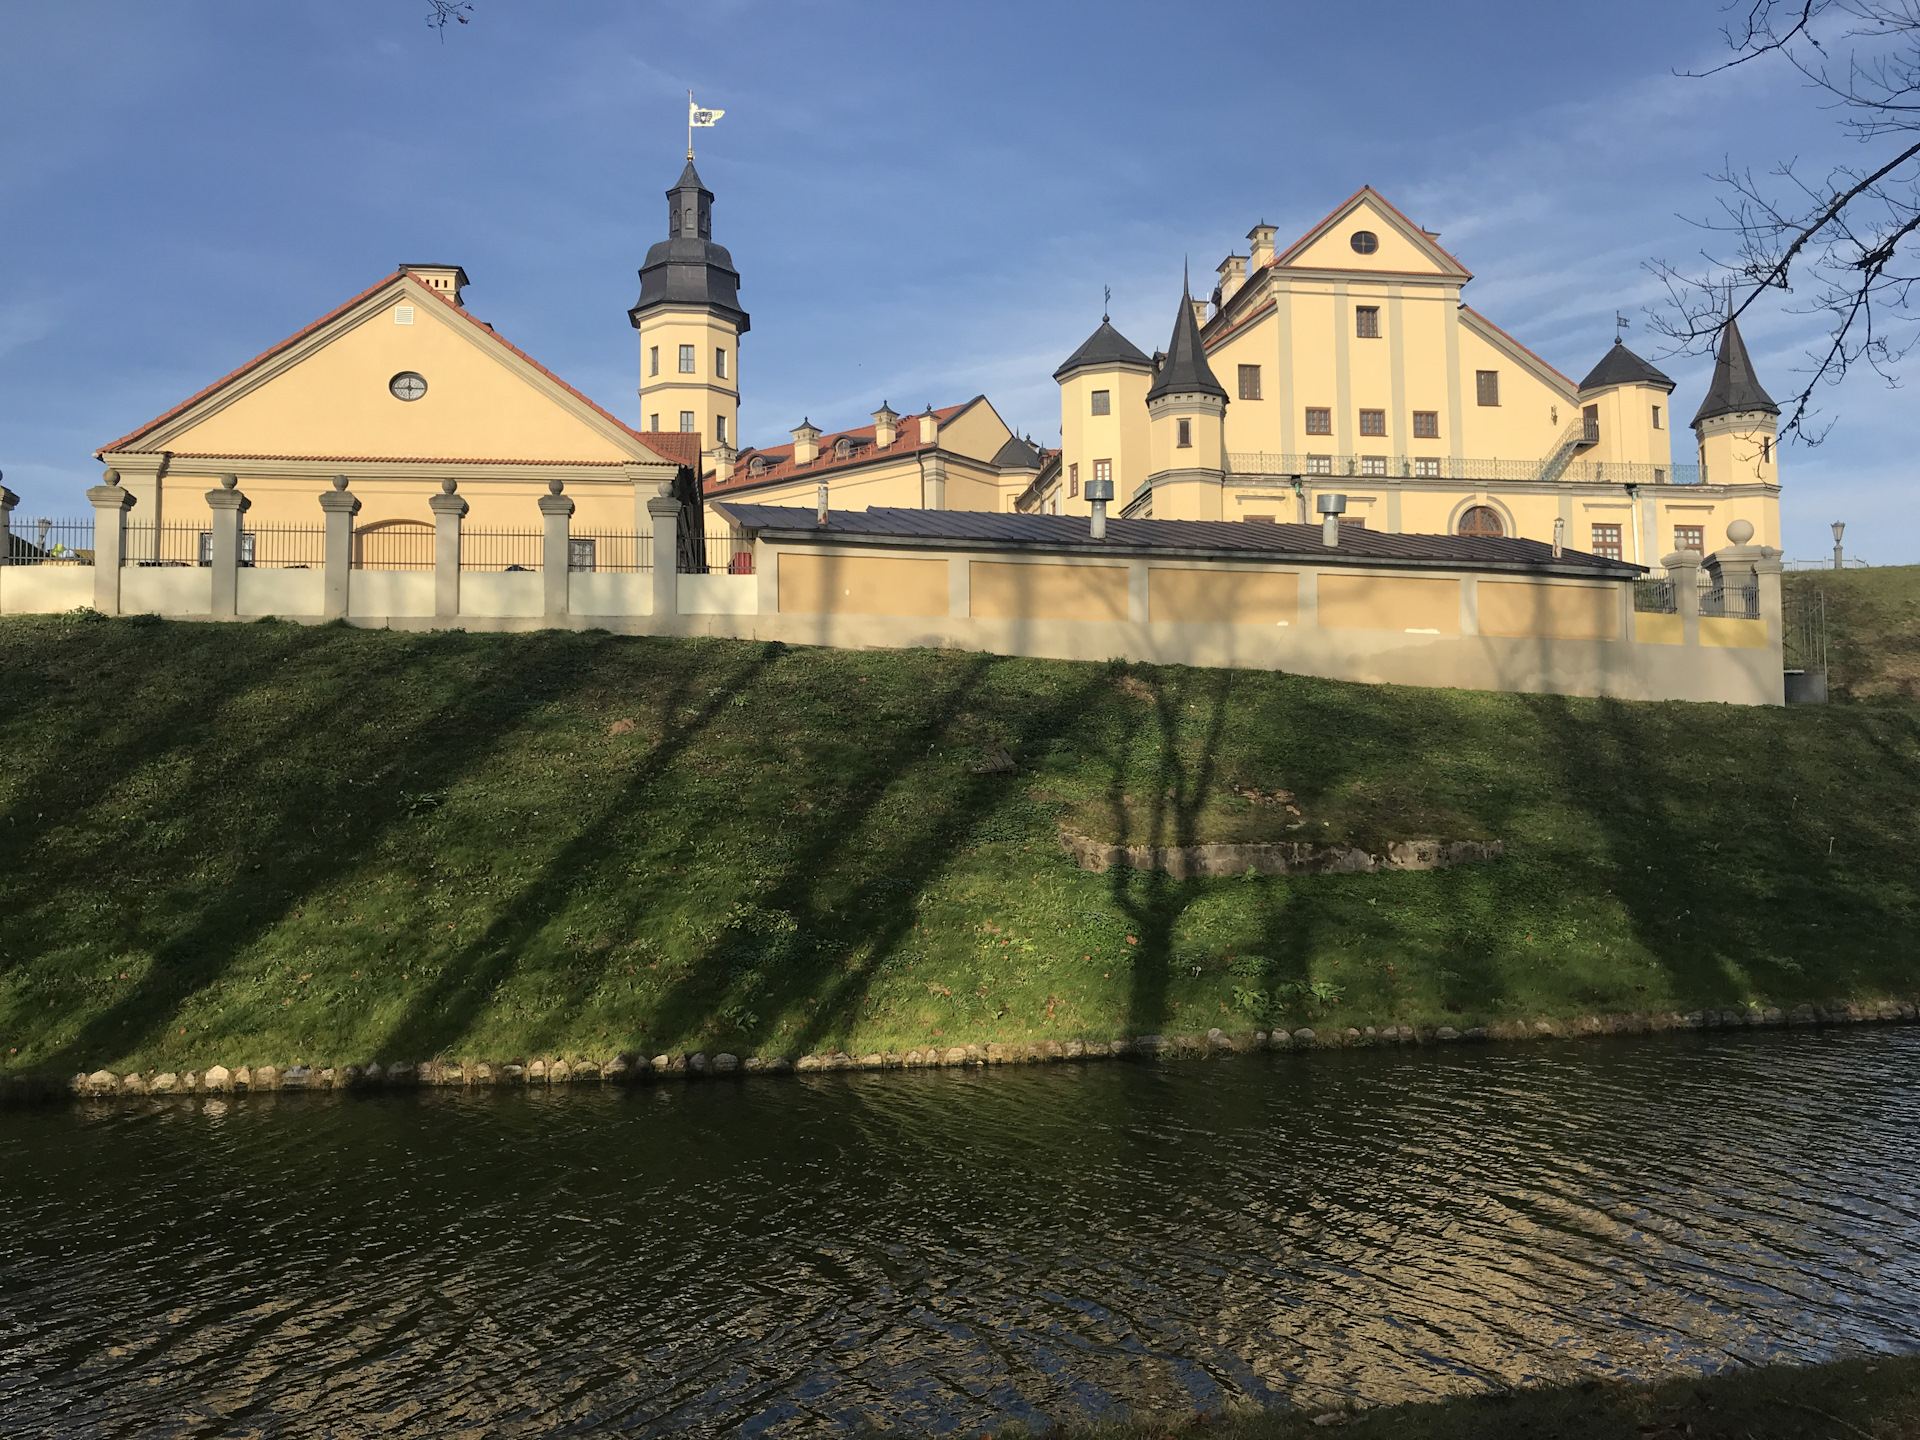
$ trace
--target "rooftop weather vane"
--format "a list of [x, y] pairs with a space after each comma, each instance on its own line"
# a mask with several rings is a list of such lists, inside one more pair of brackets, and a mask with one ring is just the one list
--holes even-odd
[[1111, 290], [1110, 286], [1103, 286], [1103, 323], [1109, 322], [1110, 318], [1108, 311], [1110, 310]]
[[687, 158], [690, 162], [694, 159], [693, 138], [693, 129], [697, 127], [710, 128], [725, 114], [724, 110], [697, 107], [694, 102], [692, 89], [688, 93], [688, 135]]
[[1616, 343], [1623, 343], [1623, 336], [1625, 328], [1630, 328], [1630, 321], [1616, 310]]

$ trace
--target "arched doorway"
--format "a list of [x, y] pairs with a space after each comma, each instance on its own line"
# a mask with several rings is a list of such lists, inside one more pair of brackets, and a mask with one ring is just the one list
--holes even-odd
[[1499, 514], [1490, 506], [1476, 505], [1467, 509], [1461, 516], [1457, 533], [1463, 536], [1499, 538], [1504, 537], [1504, 528]]

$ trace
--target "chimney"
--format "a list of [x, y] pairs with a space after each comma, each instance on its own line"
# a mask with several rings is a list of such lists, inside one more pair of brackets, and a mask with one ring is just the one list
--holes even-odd
[[1552, 550], [1553, 558], [1558, 559], [1563, 557], [1564, 540], [1566, 529], [1566, 519], [1556, 517], [1554, 524]]
[[802, 425], [790, 432], [793, 440], [793, 461], [798, 466], [811, 464], [818, 458], [818, 442], [822, 432], [812, 426], [810, 420], [803, 419]]
[[716, 483], [724, 484], [731, 480], [737, 460], [738, 452], [730, 446], [721, 445], [715, 447], [711, 452], [714, 468], [713, 472]]
[[816, 524], [823, 526], [827, 523], [829, 515], [829, 488], [826, 483], [822, 483], [817, 486], [816, 509]]
[[896, 441], [898, 416], [884, 400], [882, 406], [872, 414], [875, 430], [875, 449], [885, 449], [891, 447]]
[[937, 443], [940, 423], [930, 405], [919, 418], [920, 430], [920, 444], [927, 445]]
[[1246, 282], [1247, 257], [1230, 254], [1218, 265], [1220, 303], [1223, 308]]
[[1204, 327], [1208, 318], [1208, 300], [1202, 299], [1190, 299], [1196, 325]]
[[1337, 547], [1339, 543], [1340, 519], [1347, 507], [1348, 497], [1340, 493], [1321, 493], [1316, 498], [1316, 508], [1322, 517], [1322, 542], [1325, 547]]
[[1107, 505], [1114, 497], [1114, 483], [1110, 480], [1096, 480], [1087, 481], [1082, 495], [1091, 503], [1089, 538], [1102, 541], [1106, 535]]
[[429, 288], [449, 299], [455, 306], [463, 306], [462, 289], [469, 281], [463, 269], [457, 265], [415, 264], [403, 264], [398, 267], [401, 272], [412, 274]]
[[1263, 220], [1250, 231], [1247, 237], [1250, 245], [1250, 269], [1257, 270], [1268, 264], [1274, 257], [1275, 227], [1269, 225]]

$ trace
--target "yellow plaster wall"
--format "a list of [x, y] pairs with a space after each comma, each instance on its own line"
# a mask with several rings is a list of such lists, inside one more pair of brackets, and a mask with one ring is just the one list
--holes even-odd
[[[1567, 426], [1577, 417], [1580, 409], [1572, 393], [1544, 380], [1471, 327], [1463, 318], [1460, 328], [1462, 437], [1461, 454], [1468, 457], [1533, 461], [1547, 456]], [[1477, 371], [1496, 370], [1500, 377], [1500, 405], [1483, 407], [1477, 400]]]
[[949, 612], [949, 565], [945, 559], [926, 560], [884, 557], [814, 555], [783, 552], [778, 557], [778, 606], [782, 613], [911, 616], [946, 616]]
[[[736, 449], [743, 445], [739, 433], [739, 342], [731, 324], [702, 310], [660, 308], [643, 317], [639, 332], [639, 420], [636, 428], [650, 430], [657, 412], [661, 431], [679, 431], [679, 411], [691, 410], [704, 447], [710, 449], [717, 443], [716, 416], [728, 416], [727, 444]], [[678, 348], [682, 344], [694, 345], [695, 371], [690, 375], [678, 371]], [[718, 347], [727, 350], [729, 373], [725, 381], [714, 377], [714, 352]], [[655, 344], [661, 348], [661, 374], [649, 374], [649, 350]]]
[[1597, 640], [1612, 640], [1620, 637], [1620, 598], [1617, 586], [1596, 587], [1534, 582], [1508, 582], [1483, 579], [1477, 584], [1479, 632], [1489, 636]]
[[1124, 621], [1128, 618], [1128, 572], [1125, 567], [1073, 564], [987, 562], [970, 561], [971, 615], [976, 618]]
[[[293, 366], [166, 442], [166, 449], [179, 453], [601, 461], [633, 459], [628, 451], [510, 367], [506, 358], [438, 302], [424, 296], [409, 300], [415, 318], [411, 326], [394, 324], [394, 305], [385, 306]], [[392, 376], [405, 369], [419, 372], [429, 384], [425, 397], [411, 402], [395, 399], [387, 387]]]
[[[1214, 409], [1168, 407], [1157, 416], [1149, 415], [1150, 474], [1157, 474], [1176, 469], [1201, 469], [1218, 472], [1224, 467], [1221, 420]], [[1182, 448], [1177, 444], [1179, 420], [1184, 418], [1190, 422], [1190, 445]], [[1124, 502], [1128, 495], [1116, 486], [1116, 500]]]
[[1741, 649], [1761, 649], [1767, 646], [1766, 621], [1757, 619], [1701, 616], [1699, 621], [1701, 645], [1707, 647]]
[[1639, 644], [1680, 645], [1684, 643], [1683, 622], [1678, 614], [1636, 612], [1634, 618], [1634, 639]]
[[[1595, 405], [1600, 428], [1600, 443], [1579, 452], [1576, 463], [1620, 462], [1668, 467], [1672, 462], [1670, 397], [1659, 387], [1647, 385], [1624, 385], [1581, 397], [1579, 406]], [[1653, 409], [1658, 406], [1662, 428], [1653, 429]]]
[[1185, 623], [1222, 623], [1269, 626], [1296, 623], [1298, 604], [1298, 575], [1286, 572], [1230, 571], [1195, 569], [1152, 568], [1149, 572], [1149, 620], [1156, 622]]
[[[1438, 276], [1446, 273], [1429, 253], [1399, 231], [1397, 223], [1370, 200], [1363, 200], [1351, 213], [1287, 262], [1286, 268], [1312, 269], [1317, 268], [1377, 272], [1395, 272]], [[1371, 229], [1378, 238], [1378, 249], [1370, 256], [1355, 252], [1349, 240], [1354, 231]]]
[[[942, 449], [983, 461], [989, 461], [1013, 434], [987, 401], [980, 400], [953, 417], [939, 428], [939, 444]], [[904, 417], [902, 425], [917, 427], [918, 421], [913, 417]]]
[[1770, 415], [1719, 417], [1704, 423], [1698, 435], [1697, 452], [1707, 471], [1709, 481], [1715, 485], [1778, 484], [1777, 445], [1764, 443], [1774, 441], [1775, 421]]
[[1322, 573], [1318, 579], [1318, 624], [1324, 628], [1344, 628], [1401, 630], [1432, 630], [1444, 635], [1458, 635], [1460, 626], [1460, 584], [1458, 580]]
[[[1145, 399], [1152, 377], [1143, 371], [1116, 370], [1082, 371], [1068, 377], [1061, 385], [1063, 481], [1067, 464], [1079, 464], [1081, 487], [1094, 478], [1093, 463], [1104, 458], [1112, 461], [1116, 504], [1123, 504], [1150, 473], [1148, 418]], [[1091, 392], [1101, 389], [1110, 391], [1110, 414], [1103, 417], [1091, 414]], [[1062, 513], [1088, 513], [1089, 501], [1062, 493]]]

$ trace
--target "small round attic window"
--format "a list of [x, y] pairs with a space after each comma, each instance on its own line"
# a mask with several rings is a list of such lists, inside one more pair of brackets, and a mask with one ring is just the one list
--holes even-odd
[[404, 371], [395, 375], [390, 379], [389, 386], [390, 393], [396, 398], [405, 401], [412, 401], [423, 397], [427, 392], [427, 382], [418, 372]]
[[1350, 235], [1350, 245], [1355, 252], [1364, 255], [1369, 255], [1377, 252], [1379, 244], [1377, 234], [1367, 230], [1359, 230]]

